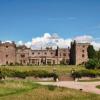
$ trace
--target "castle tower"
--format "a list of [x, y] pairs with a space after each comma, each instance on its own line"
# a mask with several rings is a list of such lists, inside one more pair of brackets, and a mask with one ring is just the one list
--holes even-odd
[[15, 57], [16, 59], [16, 45], [13, 43], [7, 42], [3, 42], [5, 43], [0, 43], [0, 65], [8, 65], [15, 64], [15, 59], [16, 61]]
[[87, 49], [90, 44], [88, 43], [78, 43], [75, 41], [71, 43], [70, 56], [70, 64], [72, 64], [77, 65], [82, 64], [88, 61], [88, 54]]

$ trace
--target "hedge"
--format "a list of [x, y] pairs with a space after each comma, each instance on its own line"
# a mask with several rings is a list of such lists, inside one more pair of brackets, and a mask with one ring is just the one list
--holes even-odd
[[44, 70], [38, 70], [26, 71], [22, 71], [12, 70], [8, 68], [2, 68], [4, 69], [0, 69], [1, 74], [2, 76], [0, 77], [4, 76], [9, 77], [14, 77], [25, 78], [29, 76], [40, 77], [40, 78], [44, 77], [42, 78], [49, 77], [54, 77], [54, 81], [56, 77], [57, 78], [59, 76], [55, 73], [50, 73]]
[[75, 78], [88, 77], [95, 77], [99, 76], [100, 78], [100, 70], [89, 70], [88, 69], [84, 70], [76, 71], [72, 73], [72, 77]]

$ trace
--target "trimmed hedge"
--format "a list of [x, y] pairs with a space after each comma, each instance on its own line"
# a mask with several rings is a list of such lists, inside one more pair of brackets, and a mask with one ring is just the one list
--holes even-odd
[[22, 71], [12, 70], [8, 68], [2, 68], [4, 69], [0, 69], [1, 75], [8, 77], [14, 77], [25, 78], [29, 76], [40, 77], [41, 78], [50, 77], [54, 77], [54, 80], [59, 77], [58, 76], [56, 73], [50, 73], [44, 70], [38, 70], [26, 71]]
[[89, 70], [88, 69], [84, 70], [76, 71], [72, 73], [72, 77], [75, 78], [88, 77], [95, 77], [100, 76], [100, 70]]

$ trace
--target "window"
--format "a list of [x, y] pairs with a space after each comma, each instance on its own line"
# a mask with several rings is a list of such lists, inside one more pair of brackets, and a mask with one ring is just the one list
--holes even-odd
[[6, 61], [6, 65], [8, 65], [8, 61]]
[[45, 56], [47, 54], [45, 51]]
[[81, 51], [84, 53], [84, 50]]
[[83, 59], [85, 56], [83, 53], [82, 55]]
[[37, 53], [40, 54], [40, 52]]
[[84, 44], [83, 47], [84, 48], [85, 48]]
[[31, 53], [34, 55], [34, 52]]
[[23, 63], [26, 63], [25, 59], [24, 61], [23, 59]]
[[6, 55], [6, 59], [8, 56], [9, 55]]
[[51, 51], [51, 56], [53, 54]]
[[5, 47], [8, 48], [8, 46]]
[[63, 56], [66, 56], [66, 53], [63, 53]]
[[26, 56], [23, 54], [20, 56], [23, 58]]

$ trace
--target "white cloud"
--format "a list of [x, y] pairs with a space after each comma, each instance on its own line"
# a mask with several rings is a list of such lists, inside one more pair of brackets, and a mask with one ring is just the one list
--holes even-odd
[[61, 38], [55, 33], [52, 35], [48, 33], [43, 33], [45, 34], [41, 37], [37, 37], [32, 39], [32, 45], [33, 49], [37, 48], [36, 49], [38, 48], [39, 50], [42, 46], [42, 48], [46, 48], [48, 46], [55, 48], [58, 46], [61, 48], [68, 48], [66, 47], [70, 46], [70, 41], [71, 43], [72, 39], [65, 39]]
[[12, 43], [12, 41], [8, 40], [4, 41], [2, 41], [2, 43], [9, 42], [7, 43]]
[[32, 42], [26, 42], [25, 45], [26, 47], [30, 48], [32, 46]]
[[77, 41], [75, 42], [82, 43], [91, 43], [93, 41], [93, 37], [88, 35], [84, 35], [82, 36], [78, 36], [73, 39]]
[[24, 45], [23, 41], [18, 41], [17, 44], [17, 46]]
[[[95, 50], [99, 50], [100, 48], [100, 40], [99, 42], [100, 38], [96, 38], [96, 39], [89, 35], [85, 35], [81, 36], [78, 36], [73, 39], [77, 41], [75, 42], [82, 43], [89, 43], [93, 45], [95, 49]], [[98, 41], [98, 42], [97, 43], [97, 41]]]
[[58, 45], [60, 48], [65, 48], [70, 47], [70, 45], [71, 41], [75, 40], [79, 43], [89, 43], [93, 45], [96, 50], [99, 50], [100, 48], [100, 40], [99, 42], [100, 38], [93, 38], [92, 36], [88, 35], [78, 36], [72, 39], [70, 38], [65, 39], [60, 37], [59, 37], [57, 33], [52, 34], [52, 35], [49, 33], [44, 33], [44, 35], [40, 37], [38, 37], [32, 38], [32, 41], [29, 41], [25, 43], [22, 41], [18, 41], [17, 45], [19, 46], [20, 45], [25, 45], [29, 48], [30, 47], [33, 49], [41, 49], [41, 46], [44, 50], [46, 47], [51, 47], [55, 49], [55, 47], [56, 49]]
[[26, 47], [30, 48], [32, 44], [32, 42], [29, 42], [29, 41], [25, 43], [22, 41], [18, 41], [17, 44], [17, 46], [25, 45]]
[[100, 43], [98, 42], [93, 41], [91, 44], [94, 46], [95, 50], [99, 50], [100, 48]]

